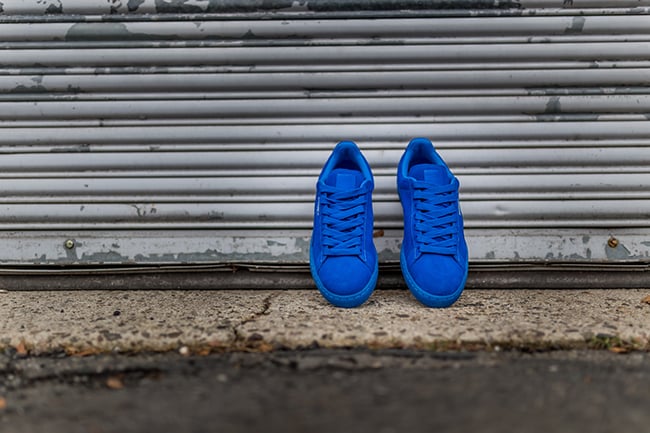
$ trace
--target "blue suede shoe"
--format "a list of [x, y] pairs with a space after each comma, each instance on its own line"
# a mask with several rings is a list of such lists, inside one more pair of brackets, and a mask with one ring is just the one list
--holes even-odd
[[410, 290], [420, 302], [430, 307], [448, 307], [458, 299], [464, 288], [468, 271], [468, 254], [463, 232], [463, 220], [458, 201], [459, 183], [442, 159], [435, 151], [431, 142], [424, 138], [415, 138], [409, 144], [399, 163], [397, 179], [398, 189], [404, 217], [404, 234], [400, 259], [403, 275]]
[[316, 284], [322, 295], [335, 306], [348, 308], [359, 306], [368, 299], [375, 287], [378, 274], [378, 259], [373, 240], [373, 213], [371, 196], [374, 184], [370, 167], [354, 142], [341, 142], [336, 147], [323, 168], [318, 180], [314, 216], [314, 222], [310, 248], [310, 269]]

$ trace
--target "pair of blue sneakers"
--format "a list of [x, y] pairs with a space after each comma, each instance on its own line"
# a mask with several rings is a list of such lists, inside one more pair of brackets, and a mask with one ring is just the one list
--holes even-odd
[[[410, 142], [399, 163], [397, 177], [397, 185], [404, 216], [404, 231], [400, 259], [402, 272], [408, 287], [419, 301], [428, 307], [448, 307], [457, 300], [464, 289], [468, 268], [468, 254], [463, 232], [463, 220], [458, 201], [459, 183], [427, 138], [415, 138]], [[373, 224], [372, 193], [374, 186], [372, 173], [369, 165], [354, 142], [342, 142], [337, 145], [325, 165], [318, 179], [310, 253], [310, 269], [318, 289], [329, 302], [340, 307], [355, 307], [364, 303], [374, 290], [378, 275], [378, 257], [373, 241]]]

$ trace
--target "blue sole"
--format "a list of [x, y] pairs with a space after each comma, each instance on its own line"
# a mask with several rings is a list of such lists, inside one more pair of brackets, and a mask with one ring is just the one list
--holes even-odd
[[340, 295], [333, 293], [325, 288], [317, 274], [313, 264], [315, 263], [310, 250], [310, 270], [317, 287], [320, 292], [325, 299], [335, 306], [345, 308], [353, 308], [361, 305], [366, 302], [374, 290], [377, 282], [378, 274], [378, 263], [376, 263], [373, 273], [368, 283], [359, 292], [349, 295]]
[[404, 277], [408, 287], [411, 292], [419, 302], [429, 307], [438, 308], [443, 308], [451, 306], [460, 296], [464, 289], [469, 270], [465, 269], [465, 274], [461, 283], [455, 291], [448, 295], [434, 295], [427, 292], [420, 287], [411, 276], [405, 264], [406, 261], [402, 250], [400, 256], [400, 265]]

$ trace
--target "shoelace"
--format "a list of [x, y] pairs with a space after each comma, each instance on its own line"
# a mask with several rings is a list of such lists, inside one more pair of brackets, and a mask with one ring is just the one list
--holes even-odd
[[324, 254], [328, 256], [357, 255], [361, 253], [361, 246], [365, 216], [366, 191], [361, 188], [348, 191], [342, 191], [332, 188], [325, 187], [320, 197], [321, 212], [323, 216], [323, 238]]
[[455, 254], [459, 238], [457, 229], [458, 213], [458, 183], [455, 179], [451, 184], [442, 186], [433, 186], [425, 182], [419, 181], [414, 182], [415, 233], [418, 247], [421, 252], [451, 255]]

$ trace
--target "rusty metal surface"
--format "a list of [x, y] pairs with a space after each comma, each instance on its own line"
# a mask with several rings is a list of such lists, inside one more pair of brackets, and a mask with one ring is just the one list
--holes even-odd
[[[231, 266], [270, 271], [298, 269], [307, 270], [310, 230], [304, 229], [205, 230], [199, 226], [192, 230], [181, 230], [171, 224], [167, 230], [100, 229], [82, 230], [71, 228], [50, 229], [46, 231], [18, 231], [2, 233], [3, 247], [0, 251], [0, 261], [5, 266], [0, 271], [24, 269], [30, 272], [42, 265], [54, 266], [63, 271], [63, 265], [101, 267], [128, 266], [132, 267], [162, 265], [169, 266], [200, 265], [229, 270]], [[472, 264], [490, 266], [533, 264], [543, 268], [555, 264], [577, 264], [590, 267], [610, 269], [612, 265], [622, 264], [629, 265], [640, 263], [646, 266], [649, 261], [650, 231], [646, 228], [567, 228], [539, 229], [518, 227], [509, 229], [468, 229], [466, 233], [471, 247]], [[375, 242], [382, 265], [398, 266], [400, 253], [401, 231], [388, 229], [376, 232]]]

